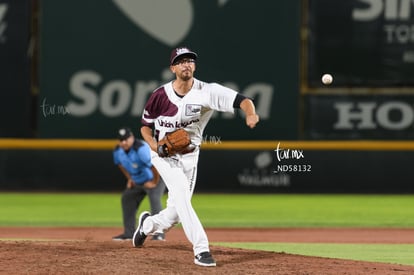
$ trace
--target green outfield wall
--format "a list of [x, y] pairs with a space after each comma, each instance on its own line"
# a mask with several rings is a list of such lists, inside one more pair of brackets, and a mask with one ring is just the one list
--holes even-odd
[[[159, 7], [156, 1], [88, 0], [59, 1], [51, 0], [16, 1], [0, 0], [0, 137], [9, 139], [0, 140], [0, 189], [112, 190], [123, 186], [122, 178], [111, 162], [111, 150], [118, 127], [129, 126], [138, 134], [143, 107], [151, 91], [174, 77], [167, 67], [171, 49], [182, 45], [190, 47], [198, 53], [196, 76], [201, 80], [224, 84], [254, 99], [261, 120], [254, 130], [246, 128], [242, 114], [215, 114], [204, 132], [199, 181], [199, 191], [290, 192], [412, 192], [410, 166], [412, 162], [414, 130], [414, 80], [414, 41], [412, 33], [414, 18], [412, 1], [311, 0], [251, 1], [243, 0], [209, 1], [166, 1]], [[323, 73], [333, 74], [332, 85], [323, 85], [319, 79]]]
[[0, 0], [0, 5], [0, 137], [30, 137], [33, 135], [32, 130], [32, 125], [36, 120], [31, 116], [32, 104], [32, 94], [30, 88], [30, 59], [33, 52], [29, 50], [30, 41], [31, 19], [31, 1]]
[[246, 128], [240, 114], [217, 114], [206, 131], [208, 135], [230, 140], [259, 140], [279, 138], [295, 139], [297, 135], [298, 103], [299, 5], [297, 1], [284, 0], [275, 2], [266, 0], [250, 1], [167, 1], [161, 7], [150, 1], [122, 1], [82, 0], [66, 1], [42, 0], [41, 5], [40, 92], [37, 113], [39, 123], [38, 136], [42, 138], [86, 138], [103, 139], [112, 138], [117, 129], [123, 124], [138, 128], [144, 104], [150, 93], [160, 85], [172, 79], [169, 69], [169, 58], [172, 48], [184, 45], [190, 47], [199, 54], [196, 77], [204, 81], [224, 84], [255, 100], [257, 111], [261, 117], [260, 126], [253, 132]]
[[[414, 58], [412, 27], [414, 23], [413, 5], [408, 1], [312, 0], [252, 1], [242, 0], [210, 1], [165, 1], [162, 6], [150, 1], [94, 0], [83, 1], [79, 0], [61, 2], [52, 0], [15, 1], [1, 0], [0, 5], [0, 100], [2, 116], [0, 116], [0, 137], [13, 137], [97, 139], [112, 138], [117, 128], [126, 125], [138, 130], [144, 104], [150, 93], [160, 85], [172, 79], [168, 64], [171, 49], [181, 45], [189, 46], [199, 53], [196, 76], [202, 80], [224, 84], [254, 99], [261, 120], [254, 132], [243, 126], [242, 114], [215, 114], [204, 134], [226, 140], [409, 140], [414, 138], [413, 78]], [[320, 80], [323, 73], [333, 74], [332, 85], [323, 85]]]
[[[414, 159], [414, 142], [403, 141], [399, 142], [379, 141], [325, 141], [321, 142], [263, 141], [258, 142], [236, 141], [222, 142], [206, 140], [201, 149], [197, 185], [197, 192], [250, 193], [414, 193], [410, 166]], [[121, 191], [125, 185], [125, 180], [118, 168], [113, 165], [112, 150], [117, 140], [24, 140], [2, 139], [0, 143], [0, 190], [51, 191]]]

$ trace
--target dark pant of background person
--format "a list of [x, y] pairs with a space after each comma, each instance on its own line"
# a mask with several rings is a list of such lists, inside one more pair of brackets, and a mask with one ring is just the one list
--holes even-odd
[[161, 178], [159, 182], [155, 188], [151, 189], [146, 189], [141, 185], [137, 185], [130, 189], [126, 189], [123, 191], [121, 199], [123, 216], [124, 231], [124, 235], [127, 236], [132, 237], [135, 231], [136, 227], [136, 215], [140, 205], [147, 194], [150, 202], [151, 211], [151, 215], [158, 214], [162, 209], [162, 205], [161, 200], [166, 188], [165, 189], [165, 184]]

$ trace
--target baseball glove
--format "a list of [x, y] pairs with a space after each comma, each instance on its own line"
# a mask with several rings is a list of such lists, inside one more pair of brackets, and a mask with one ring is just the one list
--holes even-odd
[[161, 157], [166, 157], [171, 156], [178, 153], [182, 153], [188, 151], [191, 142], [189, 134], [183, 129], [181, 128], [166, 134], [165, 137], [158, 142], [158, 155]]

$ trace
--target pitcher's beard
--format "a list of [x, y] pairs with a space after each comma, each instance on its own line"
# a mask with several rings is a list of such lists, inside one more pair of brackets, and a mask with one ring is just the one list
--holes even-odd
[[186, 81], [190, 80], [191, 78], [192, 80], [193, 74], [188, 72], [184, 72], [180, 74], [180, 76], [181, 80]]

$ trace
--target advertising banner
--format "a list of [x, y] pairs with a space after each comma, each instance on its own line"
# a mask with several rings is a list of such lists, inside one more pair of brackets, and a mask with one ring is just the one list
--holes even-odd
[[241, 93], [254, 99], [261, 121], [254, 131], [246, 127], [241, 114], [216, 114], [204, 133], [210, 136], [219, 136], [224, 140], [260, 140], [280, 138], [293, 139], [297, 137], [298, 88], [299, 19], [300, 3], [288, 0], [278, 1], [259, 0], [254, 2], [244, 0], [208, 1], [183, 0], [179, 1], [74, 0], [65, 1], [43, 0], [41, 9], [41, 59], [40, 94], [38, 106], [39, 122], [39, 138], [112, 138], [117, 128], [127, 125], [138, 130], [144, 104], [152, 91], [174, 77], [169, 69], [169, 57], [172, 49], [181, 46], [188, 46], [199, 54], [195, 77], [206, 82], [217, 82], [233, 88]]
[[1, 106], [0, 111], [0, 137], [27, 137], [31, 134], [30, 123], [30, 86], [29, 53], [30, 7], [30, 1], [22, 0], [0, 0], [0, 100]]
[[414, 96], [408, 95], [372, 95], [368, 96], [358, 95], [351, 96], [339, 95], [307, 95], [304, 100], [306, 107], [305, 116], [305, 127], [306, 139], [323, 140], [328, 139], [365, 139], [388, 140], [410, 140], [414, 138]]
[[[305, 0], [305, 10], [303, 24], [307, 31], [307, 35], [304, 42], [304, 86], [310, 89], [302, 89], [303, 93], [318, 92], [325, 92], [324, 88], [340, 87], [350, 89], [357, 87], [372, 88], [396, 88], [387, 92], [397, 93], [402, 91], [414, 93], [414, 80], [413, 76], [414, 68], [414, 3], [410, 0], [349, 0], [345, 1], [319, 0]], [[321, 76], [326, 73], [334, 75], [334, 81], [331, 87], [323, 87]], [[359, 92], [368, 93], [376, 92], [375, 90], [364, 89]], [[337, 93], [342, 91], [337, 89], [330, 92]]]

